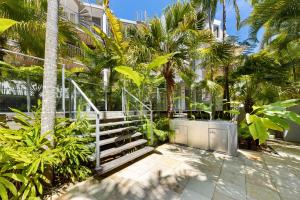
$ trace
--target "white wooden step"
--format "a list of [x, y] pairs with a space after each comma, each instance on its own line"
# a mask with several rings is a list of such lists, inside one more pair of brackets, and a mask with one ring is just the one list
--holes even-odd
[[102, 165], [98, 168], [94, 169], [97, 170], [99, 174], [104, 174], [125, 164], [136, 159], [153, 151], [155, 149], [152, 147], [147, 146], [134, 152], [121, 157], [106, 163]]

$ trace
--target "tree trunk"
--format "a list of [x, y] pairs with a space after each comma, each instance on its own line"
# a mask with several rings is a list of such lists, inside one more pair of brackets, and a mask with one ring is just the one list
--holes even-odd
[[165, 67], [163, 71], [163, 74], [166, 81], [167, 103], [167, 114], [168, 118], [172, 118], [173, 116], [173, 98], [175, 83], [174, 79], [174, 75], [170, 65], [170, 63], [168, 63]]
[[294, 63], [293, 66], [293, 81], [296, 82], [297, 81], [296, 72], [296, 67]]
[[223, 70], [224, 76], [224, 87], [223, 100], [224, 98], [223, 110], [230, 110], [230, 106], [229, 101], [230, 103], [229, 85], [229, 66], [227, 65], [225, 65]]
[[[225, 65], [223, 69], [224, 77], [224, 85], [223, 100], [224, 98], [223, 110], [230, 110], [230, 106], [229, 101], [230, 103], [229, 88], [229, 66], [227, 65]], [[222, 7], [223, 5], [222, 13], [223, 21], [222, 26], [223, 24], [223, 42], [225, 42], [226, 32], [226, 0], [223, 0]]]
[[247, 96], [244, 102], [244, 109], [246, 113], [251, 113], [253, 110], [252, 106], [255, 104], [254, 99], [252, 97], [248, 96]]
[[55, 122], [56, 102], [56, 95], [57, 73], [57, 59], [58, 37], [58, 8], [59, 4], [58, 0], [48, 0], [46, 32], [45, 57], [43, 83], [42, 103], [41, 124], [41, 130], [42, 134], [48, 134], [47, 139], [51, 141], [53, 146], [53, 136], [52, 136], [54, 129]]
[[222, 32], [223, 36], [222, 34], [223, 38], [223, 43], [225, 41], [226, 33], [226, 0], [223, 0], [223, 5], [222, 3], [223, 8], [222, 13], [223, 21], [222, 26], [223, 24], [223, 30]]

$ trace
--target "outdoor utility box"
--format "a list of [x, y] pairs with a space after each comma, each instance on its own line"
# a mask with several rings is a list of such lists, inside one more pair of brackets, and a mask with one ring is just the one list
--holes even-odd
[[232, 156], [237, 156], [237, 124], [229, 121], [217, 121], [219, 120], [202, 121], [183, 119], [174, 119], [170, 121], [170, 126], [172, 130], [174, 130], [175, 134], [174, 139], [171, 141], [178, 144], [183, 144], [192, 147], [194, 147], [206, 150], [212, 150], [225, 153]]

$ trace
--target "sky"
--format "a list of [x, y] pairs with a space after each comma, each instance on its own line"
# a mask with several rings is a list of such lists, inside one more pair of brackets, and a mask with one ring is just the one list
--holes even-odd
[[[160, 16], [163, 10], [170, 4], [176, 0], [110, 0], [110, 6], [114, 13], [117, 17], [122, 18], [133, 20], [137, 20], [137, 13], [139, 13], [139, 17], [142, 13], [143, 17], [146, 10], [148, 18], [155, 16]], [[234, 8], [232, 5], [232, 0], [231, 4], [227, 5], [227, 33], [230, 35], [239, 37], [239, 41], [245, 41], [248, 37], [249, 27], [244, 27], [237, 31], [236, 29], [236, 25]], [[244, 20], [250, 13], [252, 9], [246, 0], [238, 0], [238, 5], [240, 10], [241, 20]], [[222, 18], [222, 6], [219, 5], [217, 11], [216, 15], [216, 19], [221, 20]], [[262, 32], [259, 32], [258, 38], [261, 38]], [[94, 0], [89, 0], [92, 1]]]

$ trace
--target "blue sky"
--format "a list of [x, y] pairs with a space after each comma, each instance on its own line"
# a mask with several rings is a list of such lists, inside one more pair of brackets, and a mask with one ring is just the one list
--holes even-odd
[[[133, 20], [137, 20], [137, 12], [142, 13], [146, 10], [148, 17], [160, 16], [164, 8], [175, 0], [110, 0], [110, 5], [116, 16], [127, 19]], [[249, 28], [245, 26], [238, 31], [236, 29], [235, 14], [233, 6], [229, 4], [227, 7], [227, 33], [230, 35], [238, 36], [239, 40], [242, 41], [248, 38], [248, 34]], [[252, 9], [250, 5], [244, 0], [238, 0], [238, 4], [240, 9], [241, 19], [245, 19], [250, 13]], [[218, 6], [217, 14], [216, 15], [216, 19], [222, 20], [222, 7]], [[261, 31], [258, 37], [261, 38]], [[89, 0], [92, 1], [94, 0]]]

